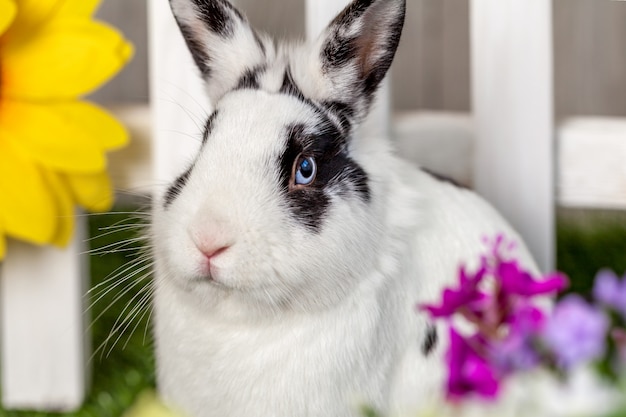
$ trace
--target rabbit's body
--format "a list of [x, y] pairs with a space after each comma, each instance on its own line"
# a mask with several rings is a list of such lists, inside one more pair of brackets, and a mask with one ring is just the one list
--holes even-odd
[[[260, 39], [226, 0], [171, 0], [175, 15], [207, 83], [215, 111], [207, 123], [202, 150], [188, 171], [175, 182], [154, 210], [153, 234], [156, 267], [155, 322], [159, 390], [166, 400], [193, 417], [234, 416], [307, 417], [357, 416], [359, 406], [370, 406], [382, 411], [409, 412], [437, 400], [444, 378], [441, 342], [446, 332], [436, 332], [415, 306], [435, 298], [443, 286], [455, 281], [460, 263], [477, 261], [482, 237], [502, 234], [519, 241], [518, 236], [494, 210], [473, 193], [441, 181], [397, 158], [384, 139], [360, 138], [352, 132], [369, 107], [375, 89], [387, 70], [396, 48], [404, 12], [403, 0], [356, 0], [334, 22], [315, 45], [276, 52], [270, 42]], [[238, 60], [230, 42], [245, 52], [246, 60]], [[518, 250], [527, 265], [533, 264], [522, 244]]]

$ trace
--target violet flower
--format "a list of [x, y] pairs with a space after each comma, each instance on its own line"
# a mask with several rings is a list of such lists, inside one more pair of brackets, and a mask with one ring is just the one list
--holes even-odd
[[[450, 326], [450, 344], [446, 358], [448, 367], [447, 394], [449, 400], [457, 400], [474, 393], [488, 399], [495, 399], [499, 390], [499, 381], [495, 372], [485, 358], [478, 354], [466, 339], [465, 339]], [[477, 341], [477, 338], [470, 338], [470, 340]]]
[[542, 333], [543, 340], [554, 353], [558, 366], [567, 369], [579, 364], [595, 360], [604, 354], [606, 347], [606, 337], [609, 326], [609, 320], [603, 312], [590, 305], [578, 295], [569, 295], [557, 304]]
[[604, 269], [598, 272], [595, 278], [595, 281], [593, 289], [593, 297], [597, 302], [615, 310], [623, 315], [623, 316], [626, 321], [626, 275], [620, 280], [616, 274], [613, 271]]

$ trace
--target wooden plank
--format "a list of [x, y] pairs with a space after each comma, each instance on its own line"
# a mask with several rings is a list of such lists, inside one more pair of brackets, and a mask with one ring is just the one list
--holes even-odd
[[554, 146], [552, 44], [552, 3], [544, 0], [473, 0], [471, 4], [471, 34], [473, 105], [477, 134], [475, 153], [475, 185], [478, 191], [494, 204], [522, 234], [542, 270], [549, 270], [555, 267], [554, 160]]
[[75, 236], [67, 249], [41, 248], [14, 241], [9, 241], [7, 255], [1, 271], [0, 290], [0, 300], [2, 323], [2, 399], [4, 408], [50, 411], [71, 411], [80, 407], [84, 398], [86, 387], [86, 361], [88, 357], [85, 309], [83, 303], [88, 273], [85, 257], [80, 255], [85, 251], [84, 236], [84, 219], [77, 219]]
[[558, 175], [558, 201], [563, 207], [617, 209], [626, 209], [626, 154], [626, 118], [568, 118], [560, 127], [558, 136], [559, 140], [558, 153], [559, 166]]
[[626, 69], [626, 56], [623, 52], [626, 48], [626, 1], [555, 0], [554, 4], [555, 26], [554, 30], [555, 48], [555, 95], [557, 116], [587, 115], [626, 116], [626, 85], [623, 81], [623, 76]]
[[470, 49], [469, 0], [443, 0], [443, 14], [442, 65], [440, 69], [442, 86], [442, 110], [457, 112], [470, 112]]
[[[391, 100], [390, 91], [390, 74], [386, 79], [382, 82], [376, 98], [372, 105], [372, 109], [369, 116], [361, 128], [361, 133], [367, 136], [374, 137], [380, 136], [385, 137], [390, 135]], [[315, 40], [342, 9], [351, 2], [348, 0], [306, 0], [306, 28], [307, 38], [311, 41]]]

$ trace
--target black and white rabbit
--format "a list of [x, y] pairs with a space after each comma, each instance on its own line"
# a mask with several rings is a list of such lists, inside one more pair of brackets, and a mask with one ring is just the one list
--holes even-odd
[[[460, 262], [472, 262], [482, 250], [481, 238], [501, 233], [519, 241], [518, 235], [488, 204], [471, 192], [442, 181], [395, 156], [388, 139], [360, 138], [357, 132], [394, 57], [404, 22], [405, 0], [355, 0], [339, 14], [314, 44], [277, 45], [254, 31], [240, 12], [225, 0], [170, 0], [171, 7], [205, 83], [214, 111], [206, 123], [201, 150], [188, 170], [175, 181], [154, 209], [152, 230], [156, 267], [155, 328], [159, 391], [166, 401], [193, 417], [227, 416], [248, 417], [342, 417], [358, 415], [360, 406], [368, 405], [384, 413], [401, 415], [437, 400], [444, 376], [441, 342], [437, 344], [437, 331], [415, 307], [419, 302], [432, 301], [444, 285], [455, 280]], [[534, 265], [522, 243], [517, 250], [527, 265]]]

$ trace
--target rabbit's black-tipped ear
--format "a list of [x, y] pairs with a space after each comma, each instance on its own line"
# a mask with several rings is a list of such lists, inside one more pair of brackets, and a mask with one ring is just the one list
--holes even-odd
[[265, 51], [262, 41], [251, 27], [243, 15], [226, 0], [170, 0], [172, 11], [194, 60], [197, 65], [206, 84], [211, 101], [215, 103], [228, 91], [234, 88], [242, 76], [265, 62]]
[[374, 95], [390, 67], [396, 52], [404, 23], [406, 7], [406, 0], [355, 0], [342, 11], [331, 23], [315, 44], [315, 60], [319, 60], [319, 70], [326, 85], [326, 94], [330, 95], [329, 99], [350, 102], [357, 114], [364, 116], [368, 110]]

